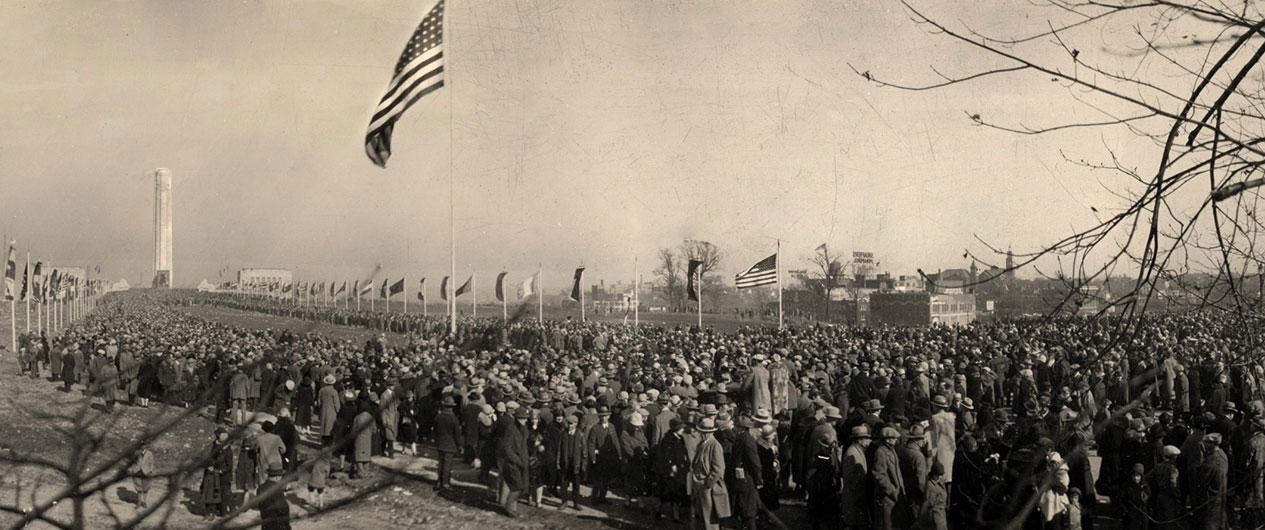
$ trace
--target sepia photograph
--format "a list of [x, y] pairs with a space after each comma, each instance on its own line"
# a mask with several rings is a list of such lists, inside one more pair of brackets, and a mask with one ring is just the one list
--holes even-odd
[[0, 260], [0, 529], [860, 530], [1241, 530], [1265, 528], [1265, 223], [1259, 211], [1265, 179], [1265, 2], [1233, 0], [0, 0]]

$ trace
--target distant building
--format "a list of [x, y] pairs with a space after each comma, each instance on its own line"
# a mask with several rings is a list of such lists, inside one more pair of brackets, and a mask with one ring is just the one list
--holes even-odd
[[972, 281], [973, 276], [971, 272], [965, 269], [948, 269], [935, 273], [927, 274], [928, 285], [926, 290], [938, 294], [961, 294], [973, 292]]
[[968, 293], [944, 294], [925, 292], [876, 292], [869, 296], [869, 318], [872, 323], [900, 326], [925, 326], [937, 323], [963, 325], [974, 321], [976, 317], [975, 296]]
[[293, 272], [287, 269], [271, 268], [244, 268], [239, 270], [237, 277], [238, 286], [242, 288], [248, 288], [252, 286], [268, 286], [274, 284], [282, 286], [292, 283]]

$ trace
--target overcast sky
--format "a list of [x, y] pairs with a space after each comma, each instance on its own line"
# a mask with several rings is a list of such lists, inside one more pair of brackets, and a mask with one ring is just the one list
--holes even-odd
[[[152, 273], [152, 168], [167, 167], [174, 173], [174, 278], [188, 287], [226, 267], [279, 266], [316, 280], [354, 278], [381, 262], [387, 275], [440, 278], [449, 268], [449, 167], [455, 181], [458, 276], [477, 270], [488, 290], [499, 269], [519, 278], [540, 264], [559, 285], [575, 265], [588, 265], [592, 279], [627, 280], [637, 256], [648, 273], [657, 249], [691, 237], [713, 241], [726, 253], [721, 273], [730, 276], [773, 251], [776, 237], [782, 239], [786, 268], [803, 268], [814, 247], [825, 241], [837, 252], [870, 251], [893, 274], [965, 266], [964, 248], [987, 254], [975, 238], [1025, 251], [1094, 222], [1091, 205], [1108, 211], [1118, 200], [1064, 157], [1101, 157], [1104, 146], [1132, 147], [1119, 133], [1073, 131], [1045, 136], [1023, 136], [972, 126], [965, 112], [1034, 125], [1102, 117], [1072, 99], [1064, 85], [1024, 73], [932, 92], [911, 93], [875, 87], [854, 74], [848, 65], [909, 83], [935, 81], [931, 67], [954, 76], [999, 63], [914, 25], [897, 3], [872, 1], [450, 0], [446, 49], [448, 86], [416, 105], [395, 128], [394, 155], [385, 171], [372, 165], [363, 154], [364, 129], [404, 44], [431, 2], [427, 0], [135, 0], [0, 0], [0, 56], [5, 57], [0, 89], [0, 228], [37, 258], [66, 264], [101, 265], [106, 276], [146, 285]], [[914, 1], [928, 12], [998, 34], [1039, 32], [1057, 12], [1017, 4]], [[1093, 54], [1103, 35], [1089, 33], [1081, 46]]]

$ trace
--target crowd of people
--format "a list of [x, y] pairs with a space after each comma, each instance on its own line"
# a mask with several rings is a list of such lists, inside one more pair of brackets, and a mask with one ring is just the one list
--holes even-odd
[[[90, 315], [57, 337], [24, 337], [20, 351], [26, 370], [50, 369], [68, 386], [80, 384], [105, 403], [159, 401], [179, 406], [215, 406], [217, 421], [246, 424], [254, 410], [278, 415], [239, 442], [218, 434], [214, 446], [223, 460], [208, 468], [202, 489], [217, 514], [229, 489], [252, 491], [266, 476], [297, 467], [295, 433], [311, 432], [333, 457], [312, 463], [307, 489], [318, 496], [330, 469], [372, 474], [371, 457], [434, 450], [439, 463], [437, 488], [449, 488], [454, 467], [474, 468], [508, 515], [516, 517], [521, 503], [565, 509], [619, 502], [658, 518], [710, 528], [779, 525], [787, 507], [803, 505], [813, 528], [985, 528], [1016, 521], [1025, 528], [1090, 528], [1096, 520], [1118, 519], [1128, 528], [1219, 528], [1265, 524], [1265, 387], [1260, 320], [1205, 313], [1147, 317], [1122, 332], [1112, 320], [1028, 319], [923, 328], [804, 327], [740, 329], [732, 334], [694, 328], [573, 321], [462, 319], [454, 335], [443, 320], [413, 314], [377, 315], [345, 309], [309, 308], [298, 314], [275, 300], [174, 294], [112, 294]], [[249, 329], [213, 323], [181, 310], [191, 302], [404, 332], [403, 340], [340, 341], [312, 333]], [[1090, 462], [1093, 453], [1102, 458], [1096, 475]]]

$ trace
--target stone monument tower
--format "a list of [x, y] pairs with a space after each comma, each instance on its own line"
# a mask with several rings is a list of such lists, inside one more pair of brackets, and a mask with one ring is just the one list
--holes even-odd
[[153, 288], [169, 288], [172, 284], [172, 178], [170, 170], [162, 167], [153, 171], [155, 186], [154, 225], [155, 273], [153, 280]]

